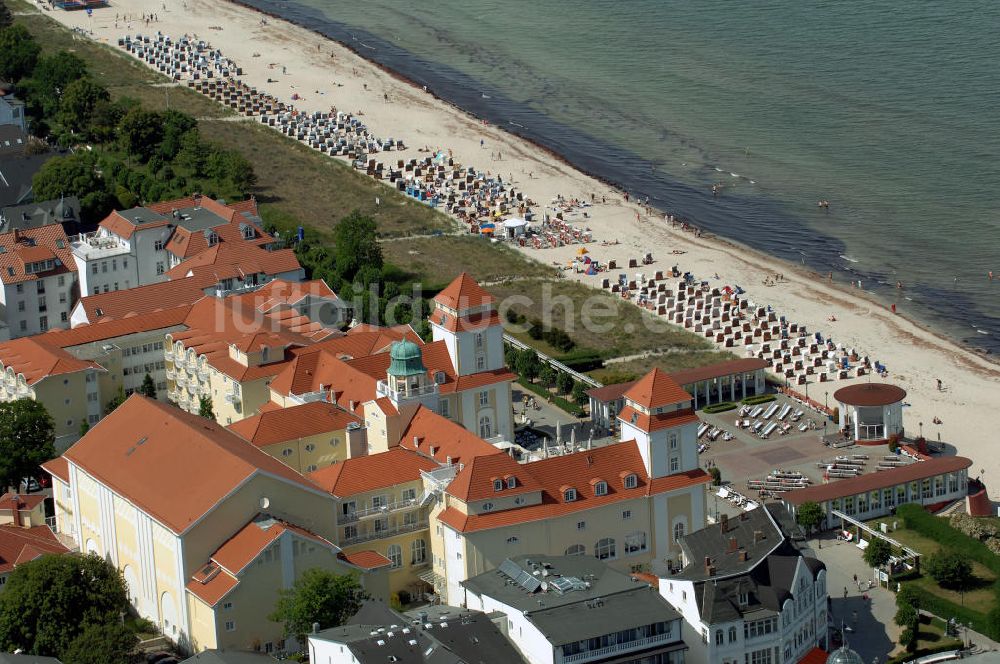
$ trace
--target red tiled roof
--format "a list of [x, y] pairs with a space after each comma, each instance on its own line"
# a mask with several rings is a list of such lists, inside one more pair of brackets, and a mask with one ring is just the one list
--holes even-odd
[[619, 420], [633, 424], [640, 429], [648, 432], [668, 428], [675, 427], [695, 422], [699, 419], [694, 410], [690, 408], [653, 415], [647, 415], [631, 407], [626, 405], [617, 416]]
[[449, 391], [461, 392], [502, 382], [507, 382], [517, 380], [517, 375], [505, 368], [495, 370], [460, 376], [458, 377], [453, 390], [440, 390], [443, 392], [451, 392]]
[[461, 426], [421, 405], [415, 412], [401, 435], [399, 446], [416, 451], [423, 455], [431, 457], [440, 463], [447, 463], [448, 459], [453, 463], [468, 463], [475, 457], [501, 453], [503, 452]]
[[0, 342], [0, 366], [12, 368], [16, 374], [23, 374], [26, 384], [33, 385], [48, 376], [67, 374], [89, 369], [104, 370], [97, 363], [87, 360], [80, 360], [58, 346], [48, 343], [50, 335], [38, 335], [30, 337], [23, 337], [9, 341]]
[[334, 404], [318, 401], [281, 409], [269, 410], [233, 423], [227, 428], [254, 445], [259, 447], [320, 434], [344, 430], [350, 423], [360, 423], [360, 418], [343, 410]]
[[692, 401], [692, 397], [686, 392], [667, 374], [658, 368], [654, 368], [624, 393], [625, 398], [649, 409], [672, 404]]
[[67, 460], [64, 457], [60, 456], [41, 464], [41, 468], [50, 474], [53, 478], [57, 478], [65, 483], [69, 484], [69, 469]]
[[768, 368], [768, 361], [756, 358], [744, 358], [714, 363], [706, 366], [677, 371], [668, 375], [680, 386], [730, 375], [745, 373]]
[[[61, 224], [56, 223], [39, 227], [0, 234], [0, 281], [6, 284], [14, 284], [38, 279], [39, 275], [46, 276], [76, 272], [75, 262], [72, 257], [71, 247]], [[46, 272], [29, 274], [26, 270], [27, 263], [58, 259], [61, 264]]]
[[867, 407], [882, 406], [900, 402], [904, 400], [907, 394], [905, 390], [894, 385], [875, 383], [859, 383], [838, 389], [834, 394], [834, 399], [838, 402], [856, 406]]
[[382, 568], [393, 565], [391, 561], [383, 555], [377, 552], [370, 550], [353, 552], [342, 552], [338, 554], [339, 558], [350, 564], [363, 569], [369, 570]]
[[204, 583], [194, 579], [190, 579], [186, 585], [186, 589], [204, 602], [209, 606], [214, 606], [238, 585], [238, 579], [224, 570], [220, 570], [216, 575]]
[[238, 576], [243, 569], [257, 558], [267, 546], [278, 539], [288, 531], [333, 549], [333, 545], [323, 538], [302, 528], [259, 513], [255, 518], [219, 547], [210, 558], [231, 573]]
[[309, 474], [308, 478], [326, 491], [338, 497], [344, 497], [408, 482], [419, 480], [421, 471], [430, 471], [440, 467], [437, 463], [412, 451], [401, 448], [393, 448], [385, 452], [353, 458], [320, 469]]
[[40, 337], [48, 343], [64, 348], [72, 347], [94, 342], [112, 339], [131, 334], [161, 330], [165, 332], [170, 328], [181, 326], [192, 308], [186, 305], [138, 316], [130, 316], [123, 319], [106, 321], [78, 326], [69, 330], [53, 330]]
[[464, 332], [481, 330], [488, 327], [501, 324], [497, 311], [482, 312], [458, 317], [447, 314], [440, 309], [436, 309], [429, 315], [429, 322], [433, 323], [453, 332]]
[[181, 306], [190, 306], [205, 296], [205, 289], [218, 281], [213, 278], [203, 278], [194, 277], [187, 279], [181, 279], [83, 297], [79, 301], [79, 306], [83, 307], [89, 322], [93, 323], [162, 311]]
[[602, 387], [589, 390], [585, 393], [589, 396], [600, 402], [608, 402], [615, 401], [623, 397], [624, 393], [639, 381], [630, 381], [628, 382], [606, 385]]
[[[711, 481], [711, 477], [701, 469], [680, 473], [650, 481], [635, 442], [629, 441], [595, 449], [518, 465], [522, 475], [529, 475], [534, 483], [542, 489], [542, 503], [475, 515], [463, 515], [457, 508], [449, 507], [437, 517], [440, 521], [458, 530], [465, 532], [497, 528], [556, 517], [621, 501], [682, 489]], [[458, 485], [456, 489], [470, 495], [483, 495], [492, 492], [492, 479], [484, 476], [479, 482], [489, 484], [489, 492], [481, 487], [466, 487], [464, 483]], [[637, 478], [636, 488], [626, 489], [623, 477], [628, 474], [635, 474]], [[596, 480], [603, 480], [607, 485], [607, 495], [599, 496], [595, 494]], [[565, 486], [576, 489], [577, 500], [566, 501], [564, 493]]]
[[190, 275], [213, 275], [217, 281], [232, 277], [244, 278], [248, 275], [265, 274], [271, 276], [302, 269], [292, 249], [268, 251], [254, 244], [238, 244], [234, 242], [220, 243], [210, 248], [206, 248], [186, 259], [166, 272], [166, 276], [172, 280], [182, 279]]
[[13, 494], [8, 492], [0, 496], [0, 512], [10, 512], [12, 503], [15, 496], [18, 500], [18, 511], [27, 510], [32, 510], [45, 500], [45, 494]]
[[[99, 224], [99, 226], [120, 237], [126, 239], [131, 238], [135, 231], [139, 229], [145, 230], [153, 228], [165, 227], [171, 223], [171, 219], [163, 216], [165, 214], [151, 208], [139, 208], [148, 210], [154, 213], [150, 218], [145, 220], [139, 225], [134, 224], [131, 220], [121, 215], [119, 211], [113, 211], [103, 220]], [[169, 208], [166, 213], [169, 214]]]
[[454, 310], [459, 311], [472, 308], [476, 308], [487, 304], [491, 304], [494, 300], [493, 296], [485, 290], [468, 274], [464, 272], [457, 277], [434, 298], [435, 302]]
[[70, 551], [60, 543], [48, 526], [37, 526], [28, 528], [20, 527], [10, 524], [2, 524], [0, 528], [0, 573], [8, 573], [18, 564], [24, 563], [46, 554], [64, 554]]
[[945, 473], [950, 473], [969, 468], [973, 464], [970, 459], [959, 456], [952, 457], [940, 457], [913, 463], [909, 465], [846, 479], [832, 481], [828, 483], [791, 491], [782, 495], [782, 500], [793, 505], [799, 505], [809, 501], [819, 503], [839, 498], [891, 487], [900, 484], [921, 480]]
[[[519, 464], [506, 454], [493, 454], [471, 458], [448, 486], [448, 492], [465, 503], [496, 497], [502, 497], [538, 491], [543, 488], [524, 465]], [[508, 488], [508, 478], [515, 478], [515, 488]], [[503, 488], [499, 491], [495, 490], [494, 481], [501, 481]]]
[[63, 455], [72, 463], [131, 502], [176, 533], [182, 533], [205, 514], [216, 506], [235, 488], [255, 474], [272, 476], [305, 490], [320, 491], [312, 482], [213, 421], [136, 394], [130, 397], [111, 414], [95, 425]]

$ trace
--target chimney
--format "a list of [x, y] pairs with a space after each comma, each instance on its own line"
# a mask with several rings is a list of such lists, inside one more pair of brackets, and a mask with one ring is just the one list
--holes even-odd
[[412, 440], [414, 448], [419, 448], [420, 440], [419, 436], [415, 435], [414, 435]]
[[737, 551], [738, 545], [736, 536], [731, 536], [728, 541], [728, 553], [733, 553]]
[[738, 558], [739, 562], [746, 562], [748, 559], [748, 554], [746, 550], [741, 550], [740, 549]]
[[714, 575], [715, 568], [712, 564], [710, 556], [704, 556], [704, 566], [706, 574]]
[[754, 543], [756, 544], [765, 539], [763, 531], [759, 530], [754, 530]]
[[317, 622], [313, 622], [312, 625], [312, 633], [316, 635], [319, 631], [320, 625], [321, 624]]
[[721, 531], [724, 535], [724, 533], [728, 532], [728, 514], [722, 514], [720, 521], [721, 527]]
[[11, 502], [10, 507], [12, 515], [12, 522], [15, 527], [21, 527], [21, 524], [19, 510], [19, 502], [20, 502], [18, 494], [14, 493], [11, 498]]
[[349, 409], [352, 413], [355, 411], [356, 403], [353, 399], [349, 403]]
[[16, 226], [13, 230], [13, 240], [15, 244], [19, 242], [20, 240], [20, 234], [19, 230]]

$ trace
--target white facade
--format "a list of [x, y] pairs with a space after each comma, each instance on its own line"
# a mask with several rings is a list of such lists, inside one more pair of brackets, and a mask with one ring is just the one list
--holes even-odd
[[92, 233], [71, 238], [71, 246], [80, 281], [80, 292], [82, 296], [87, 296], [165, 281], [164, 273], [171, 268], [169, 254], [164, 248], [173, 228], [166, 226], [156, 226], [148, 229], [137, 229], [130, 238], [123, 238], [103, 227]]
[[[792, 585], [791, 598], [785, 600], [780, 612], [757, 610], [751, 619], [745, 618], [723, 623], [707, 624], [700, 616], [698, 593], [695, 582], [687, 579], [666, 577], [660, 579], [660, 594], [681, 614], [696, 635], [688, 639], [688, 661], [694, 664], [745, 664], [744, 656], [758, 653], [759, 661], [786, 664], [793, 664], [815, 647], [825, 644], [827, 633], [827, 603], [826, 570], [820, 570], [814, 582], [811, 571], [799, 557]], [[718, 580], [728, 578], [721, 575]]]
[[42, 276], [38, 274], [36, 279], [17, 283], [4, 283], [0, 295], [0, 303], [3, 307], [6, 325], [4, 340], [38, 334], [52, 329], [69, 327], [70, 315], [76, 296], [75, 292], [76, 274], [72, 272]]
[[[623, 419], [619, 419], [621, 429], [620, 440], [634, 439], [638, 446], [648, 473], [655, 478], [693, 470], [699, 467], [697, 444], [697, 420], [678, 427], [670, 427], [647, 432], [635, 423]], [[651, 412], [644, 407], [626, 398], [626, 405], [646, 415], [666, 414], [691, 408], [689, 403], [679, 403], [653, 408]]]
[[25, 115], [25, 107], [23, 102], [17, 99], [12, 95], [0, 96], [0, 125], [14, 125], [27, 132], [27, 121]]

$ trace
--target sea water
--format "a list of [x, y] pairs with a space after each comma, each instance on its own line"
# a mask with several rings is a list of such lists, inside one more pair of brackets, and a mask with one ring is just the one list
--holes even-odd
[[248, 0], [252, 4], [331, 36], [473, 113], [549, 147], [580, 167], [704, 228], [844, 281], [861, 281], [862, 288], [961, 341], [1000, 351], [1000, 113], [1000, 39], [1000, 3], [983, 0], [938, 0], [915, 3], [776, 0], [758, 2], [647, 0], [434, 0], [430, 3], [395, 0]]

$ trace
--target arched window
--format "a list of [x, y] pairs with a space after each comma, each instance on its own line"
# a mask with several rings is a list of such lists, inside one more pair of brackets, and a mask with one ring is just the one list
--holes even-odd
[[400, 546], [396, 544], [393, 544], [388, 547], [386, 557], [390, 560], [392, 569], [396, 569], [402, 566], [402, 551]]
[[720, 646], [724, 644], [724, 633], [722, 629], [717, 629], [715, 633], [715, 644]]
[[647, 550], [647, 539], [645, 531], [635, 531], [625, 536], [625, 554], [631, 554], [641, 552]]
[[595, 545], [595, 557], [602, 560], [609, 559], [614, 559], [616, 556], [616, 541], [612, 538], [601, 538]]
[[607, 495], [608, 491], [608, 487], [606, 482], [602, 480], [595, 483], [594, 490], [595, 496], [603, 496]]
[[479, 425], [479, 429], [480, 437], [485, 439], [492, 437], [492, 427], [491, 420], [489, 416], [484, 415], [480, 418]]
[[685, 527], [684, 522], [677, 522], [674, 527], [674, 538], [675, 542], [679, 542], [680, 539], [684, 536], [685, 532]]
[[624, 479], [624, 487], [627, 489], [633, 489], [637, 487], [637, 476], [634, 474], [627, 474]]
[[729, 629], [728, 639], [729, 643], [734, 643], [737, 639], [737, 630], [735, 626], [731, 626]]
[[564, 497], [564, 501], [569, 502], [574, 502], [577, 498], [577, 493], [575, 488], [568, 488], [563, 491]]
[[411, 544], [411, 564], [416, 565], [426, 563], [426, 542], [422, 539], [416, 539]]

